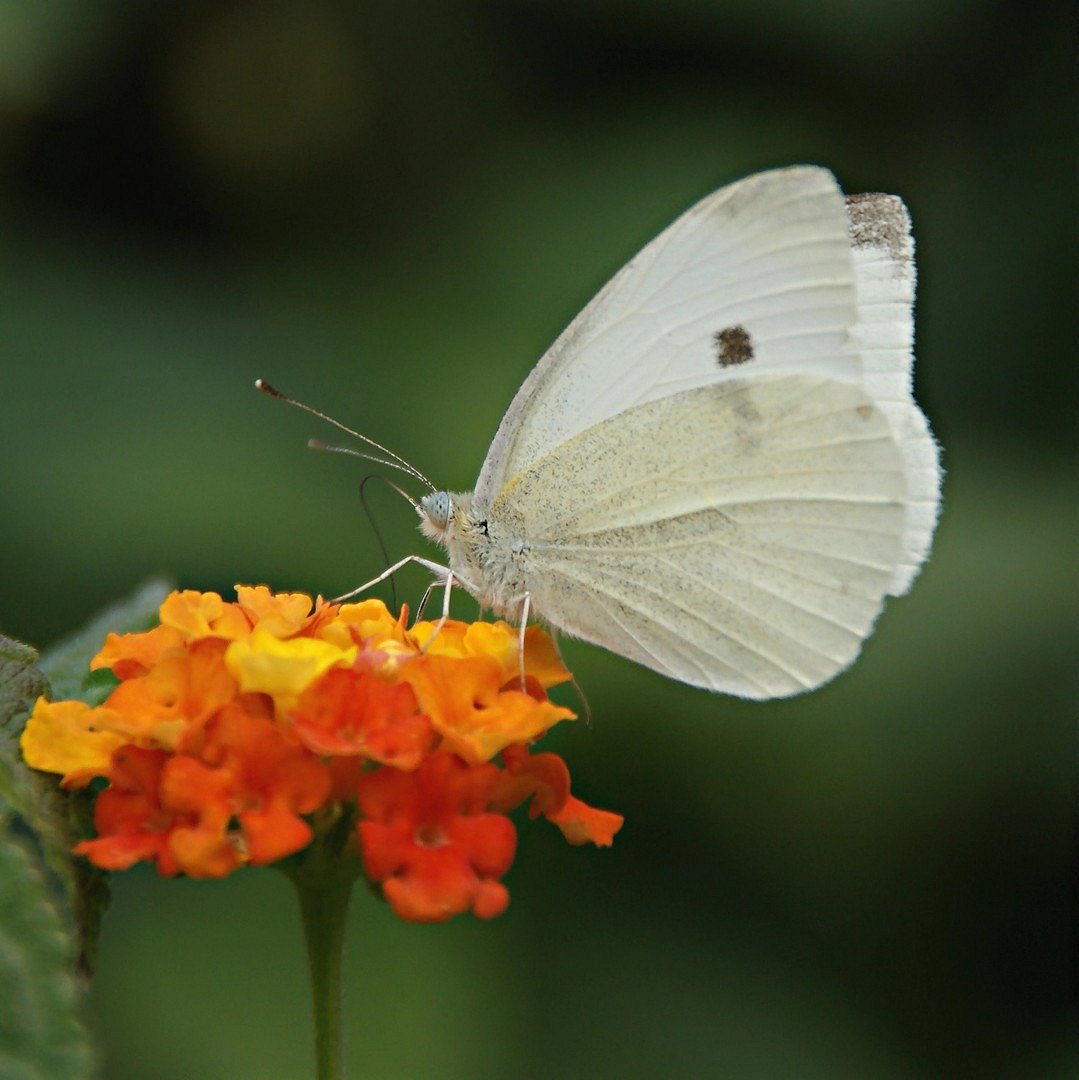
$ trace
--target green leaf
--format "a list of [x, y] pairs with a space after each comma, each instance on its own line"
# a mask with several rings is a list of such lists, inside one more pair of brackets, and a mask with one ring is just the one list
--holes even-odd
[[77, 1015], [78, 987], [70, 966], [72, 947], [70, 933], [51, 901], [49, 889], [31, 852], [5, 826], [0, 834], [0, 1003], [0, 1076], [14, 1080], [47, 1080], [58, 1077], [80, 1080], [92, 1074], [92, 1052]]
[[0, 731], [7, 732], [10, 725], [16, 725], [21, 733], [22, 724], [38, 696], [46, 691], [48, 686], [45, 675], [35, 666], [38, 656], [37, 651], [21, 642], [0, 635]]
[[38, 655], [31, 647], [0, 635], [0, 825], [7, 826], [12, 816], [16, 814], [34, 841], [38, 859], [68, 915], [78, 945], [71, 952], [80, 970], [91, 971], [102, 917], [109, 898], [106, 874], [83, 859], [71, 855], [71, 849], [81, 839], [91, 834], [92, 794], [88, 791], [62, 792], [57, 777], [31, 769], [22, 760], [17, 741], [36, 698], [49, 687], [35, 661]]
[[0, 634], [0, 801], [25, 818], [36, 831], [32, 821], [38, 797], [39, 780], [22, 761], [18, 748], [18, 738], [37, 697], [48, 689], [48, 683], [36, 664], [37, 654], [34, 648]]
[[[68, 847], [64, 853], [66, 857], [64, 868], [67, 872], [65, 883], [75, 927], [78, 946], [76, 961], [79, 971], [88, 976], [93, 973], [103, 919], [111, 901], [110, 875], [83, 857], [71, 855]], [[66, 793], [67, 821], [71, 843], [93, 836], [93, 815], [94, 793], [89, 789]]]
[[[36, 700], [48, 687], [47, 680], [36, 665], [37, 653], [32, 647], [0, 634], [0, 813], [7, 809], [23, 816], [36, 834], [39, 828], [34, 824], [39, 804], [40, 779], [22, 762], [18, 747], [18, 740], [26, 719]], [[40, 828], [47, 831], [50, 815], [40, 822]]]
[[57, 777], [31, 769], [22, 761], [17, 742], [37, 696], [46, 692], [51, 700], [79, 699], [93, 706], [103, 701], [116, 681], [109, 672], [90, 672], [89, 661], [99, 651], [108, 632], [126, 633], [146, 630], [156, 622], [157, 610], [171, 587], [164, 581], [151, 579], [122, 601], [105, 608], [80, 630], [52, 647], [40, 659], [33, 648], [0, 635], [0, 825], [6, 827], [13, 814], [18, 816], [35, 842], [38, 858], [68, 914], [77, 946], [73, 951], [78, 968], [88, 972], [92, 967], [101, 921], [109, 900], [108, 875], [85, 860], [70, 854], [76, 842], [92, 834], [93, 793], [89, 790], [61, 792]]
[[101, 703], [117, 683], [108, 671], [90, 672], [90, 660], [101, 648], [108, 632], [129, 633], [145, 631], [156, 623], [158, 608], [171, 589], [170, 583], [161, 579], [149, 579], [125, 598], [103, 609], [79, 630], [47, 649], [41, 656], [40, 665], [52, 688], [51, 700], [79, 699], [95, 707]]

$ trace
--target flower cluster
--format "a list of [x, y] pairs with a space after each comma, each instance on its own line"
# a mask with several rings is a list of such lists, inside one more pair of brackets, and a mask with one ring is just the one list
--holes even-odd
[[242, 585], [231, 604], [213, 592], [175, 591], [161, 604], [159, 625], [142, 634], [110, 635], [90, 666], [110, 669], [120, 681], [101, 705], [39, 699], [21, 738], [24, 758], [32, 767], [60, 774], [65, 788], [106, 781], [95, 802], [95, 836], [75, 849], [102, 868], [123, 869], [141, 860], [153, 861], [162, 875], [221, 877], [241, 866], [271, 864], [306, 847], [320, 827], [347, 810], [357, 820], [354, 835], [365, 872], [403, 919], [435, 922], [468, 911], [487, 919], [504, 911], [509, 895], [501, 880], [515, 856], [516, 832], [508, 813], [527, 801], [531, 817], [547, 816], [571, 843], [610, 844], [623, 819], [590, 807], [570, 795], [569, 772], [558, 754], [532, 752], [529, 745], [572, 712], [549, 701], [545, 690], [569, 678], [548, 637], [536, 626], [525, 632], [522, 687], [518, 630], [505, 623], [407, 623], [407, 609], [396, 619], [379, 599], [344, 605]]

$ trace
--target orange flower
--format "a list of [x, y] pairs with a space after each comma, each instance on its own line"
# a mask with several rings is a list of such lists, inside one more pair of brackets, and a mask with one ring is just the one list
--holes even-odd
[[168, 848], [177, 870], [193, 878], [213, 878], [224, 877], [240, 866], [242, 861], [240, 847], [230, 832], [230, 776], [225, 772], [208, 768], [196, 758], [185, 755], [176, 755], [167, 762], [161, 778], [159, 794], [162, 805], [180, 816], [181, 821], [170, 832]]
[[365, 870], [373, 880], [382, 884], [384, 894], [398, 916], [410, 921], [437, 922], [469, 910], [482, 919], [500, 915], [508, 903], [508, 892], [498, 880], [509, 868], [515, 851], [516, 833], [508, 818], [485, 810], [500, 773], [491, 764], [467, 765], [450, 754], [436, 754], [427, 758], [412, 774], [383, 768], [360, 778], [359, 803], [364, 816], [358, 827]]
[[[498, 661], [502, 672], [500, 685], [519, 684], [520, 668], [520, 641], [518, 629], [503, 621], [492, 623], [480, 622], [469, 624], [448, 620], [435, 637], [434, 633], [437, 623], [421, 622], [414, 625], [411, 631], [411, 638], [429, 654], [459, 657], [488, 656]], [[526, 678], [533, 680], [544, 689], [569, 681], [570, 676], [558, 656], [551, 638], [536, 625], [526, 628], [524, 643], [524, 667]]]
[[94, 804], [97, 836], [75, 848], [102, 868], [114, 870], [151, 860], [162, 875], [219, 878], [244, 865], [276, 863], [308, 846], [318, 829], [355, 815], [362, 864], [400, 918], [434, 922], [468, 911], [487, 919], [505, 910], [509, 895], [500, 880], [513, 860], [517, 833], [506, 814], [527, 800], [532, 818], [544, 814], [573, 843], [609, 844], [623, 819], [585, 805], [570, 794], [569, 772], [557, 754], [531, 754], [526, 746], [573, 712], [549, 701], [545, 689], [569, 678], [548, 636], [531, 626], [524, 637], [525, 690], [520, 689], [520, 634], [508, 624], [447, 621], [436, 636], [434, 622], [408, 627], [406, 607], [395, 618], [378, 599], [341, 605], [297, 593], [274, 594], [264, 587], [237, 587], [237, 602], [225, 602], [217, 593], [173, 592], [160, 607], [161, 625], [141, 634], [110, 634], [91, 666], [111, 669], [120, 681], [101, 706], [39, 700], [21, 736], [23, 756], [35, 768], [61, 774], [65, 788], [107, 779]]
[[501, 759], [505, 767], [492, 798], [492, 808], [500, 812], [509, 812], [530, 799], [529, 813], [531, 818], [558, 812], [569, 798], [570, 788], [570, 774], [562, 758], [551, 752], [531, 755], [526, 746], [518, 744], [504, 748]]
[[293, 715], [293, 730], [309, 750], [324, 755], [360, 756], [405, 770], [416, 768], [431, 745], [433, 734], [430, 721], [418, 711], [414, 693], [408, 684], [390, 685], [370, 672], [351, 668], [337, 668], [329, 671], [306, 690], [299, 700]]
[[113, 725], [113, 730], [125, 735], [128, 741], [175, 748], [185, 732], [206, 722], [216, 711], [235, 698], [238, 687], [225, 665], [226, 641], [212, 637], [190, 643], [186, 648], [169, 649], [146, 674], [125, 679], [112, 692], [104, 704], [119, 717]]
[[[312, 599], [304, 593], [288, 593], [274, 594], [265, 586], [252, 587], [236, 585], [237, 606], [247, 617], [252, 627], [257, 627], [281, 639], [292, 637], [304, 630], [312, 618]], [[317, 611], [328, 605], [320, 598], [317, 602]]]
[[154, 667], [166, 652], [181, 647], [184, 642], [184, 635], [174, 627], [159, 625], [146, 632], [123, 634], [108, 633], [104, 648], [92, 658], [90, 665], [91, 671], [109, 667], [119, 679], [124, 680], [145, 674]]
[[598, 846], [610, 846], [624, 819], [619, 814], [590, 807], [570, 794], [570, 776], [563, 759], [552, 752], [531, 755], [525, 745], [506, 747], [502, 754], [505, 770], [492, 797], [492, 808], [505, 812], [513, 809], [531, 797], [530, 816], [534, 818], [542, 814], [559, 828], [570, 843], [578, 845], [590, 842]]
[[215, 636], [231, 640], [246, 636], [250, 631], [252, 625], [238, 605], [225, 603], [217, 593], [212, 592], [202, 593], [192, 590], [172, 592], [162, 604], [159, 610], [161, 625], [172, 628], [189, 640]]
[[250, 715], [238, 707], [225, 708], [207, 728], [207, 736], [200, 758], [179, 754], [169, 762], [161, 781], [162, 804], [175, 813], [189, 816], [193, 824], [175, 829], [169, 845], [182, 870], [192, 876], [222, 876], [243, 861], [258, 865], [273, 862], [304, 847], [312, 837], [310, 826], [299, 816], [319, 808], [330, 791], [330, 777], [324, 766], [288, 737], [270, 720]]
[[510, 744], [529, 741], [541, 735], [560, 720], [574, 718], [572, 711], [516, 690], [502, 690], [503, 670], [499, 662], [488, 656], [460, 657], [427, 654], [404, 664], [399, 677], [413, 687], [421, 707], [443, 739], [444, 747], [473, 764], [489, 760]]
[[172, 855], [169, 845], [170, 834], [175, 823], [175, 817], [162, 807], [159, 795], [161, 772], [170, 759], [167, 752], [127, 746], [113, 754], [110, 770], [110, 786], [98, 795], [94, 810], [94, 820], [98, 838], [79, 843], [73, 850], [91, 859], [99, 867], [112, 870], [126, 869], [139, 860], [155, 861], [162, 876], [174, 876], [180, 869]]
[[614, 812], [599, 810], [590, 806], [570, 795], [560, 810], [546, 815], [551, 822], [558, 826], [564, 837], [570, 844], [579, 845], [590, 843], [602, 847], [608, 847], [612, 845], [614, 837], [621, 828], [624, 820], [622, 816]]
[[316, 636], [344, 647], [350, 644], [358, 644], [374, 650], [390, 645], [389, 651], [395, 653], [406, 652], [411, 653], [416, 650], [406, 644], [406, 629], [407, 607], [403, 608], [400, 617], [395, 619], [381, 600], [371, 599], [360, 602], [340, 605], [335, 619], [320, 626], [316, 632]]
[[95, 825], [99, 839], [83, 842], [75, 849], [107, 869], [122, 869], [141, 859], [155, 860], [162, 875], [184, 873], [192, 877], [221, 877], [247, 862], [257, 865], [273, 862], [304, 847], [311, 838], [310, 826], [299, 816], [320, 806], [329, 791], [330, 779], [325, 767], [286, 739], [273, 723], [233, 707], [225, 710], [209, 725], [202, 758], [126, 746], [112, 756], [109, 787], [99, 795], [95, 808]]

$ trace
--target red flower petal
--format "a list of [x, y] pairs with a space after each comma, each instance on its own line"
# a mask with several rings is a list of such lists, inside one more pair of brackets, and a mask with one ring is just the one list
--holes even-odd
[[390, 685], [371, 672], [352, 668], [330, 670], [303, 693], [294, 712], [293, 730], [303, 743], [315, 753], [333, 756], [362, 756], [406, 770], [415, 769], [432, 743], [433, 733], [429, 720], [419, 712], [414, 693], [407, 684]]
[[168, 877], [179, 871], [168, 847], [171, 833], [177, 822], [176, 817], [162, 807], [160, 799], [160, 780], [169, 755], [164, 751], [125, 746], [115, 752], [110, 767], [110, 786], [100, 793], [95, 804], [94, 819], [98, 839], [83, 841], [74, 850], [104, 869], [124, 869], [141, 860], [155, 860], [160, 873]]
[[515, 851], [516, 833], [508, 818], [485, 810], [500, 771], [490, 764], [468, 765], [453, 755], [439, 753], [426, 759], [412, 774], [384, 767], [360, 778], [359, 801], [366, 818], [358, 826], [365, 869], [370, 877], [383, 885], [383, 893], [399, 916], [411, 921], [440, 921], [469, 910], [486, 919], [502, 911], [509, 897], [496, 881], [510, 866]]
[[306, 846], [311, 841], [312, 831], [309, 825], [286, 805], [271, 805], [262, 810], [241, 812], [238, 817], [242, 827], [250, 863], [254, 865], [265, 865], [292, 854]]
[[502, 758], [506, 769], [492, 795], [491, 806], [494, 810], [510, 811], [531, 796], [530, 815], [532, 819], [542, 814], [559, 827], [568, 842], [577, 845], [590, 842], [599, 846], [610, 846], [624, 819], [618, 814], [593, 808], [570, 794], [570, 776], [563, 760], [554, 753], [530, 754], [526, 746], [516, 745], [503, 750]]
[[558, 826], [569, 843], [577, 845], [589, 842], [602, 847], [612, 846], [614, 836], [621, 828], [624, 818], [617, 813], [592, 808], [571, 795], [558, 813], [548, 815], [549, 820]]
[[570, 796], [570, 774], [561, 756], [549, 752], [532, 755], [523, 744], [505, 748], [501, 756], [506, 769], [492, 796], [492, 809], [502, 812], [513, 810], [531, 796], [530, 815], [534, 819], [541, 814], [549, 815], [558, 811]]

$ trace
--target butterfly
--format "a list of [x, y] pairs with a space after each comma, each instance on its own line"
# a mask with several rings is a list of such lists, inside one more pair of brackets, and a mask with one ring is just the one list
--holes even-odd
[[914, 265], [909, 216], [900, 198], [879, 193], [846, 197], [824, 167], [800, 166], [759, 173], [727, 186], [699, 201], [629, 261], [567, 327], [525, 380], [499, 425], [472, 493], [438, 490], [402, 458], [381, 449], [433, 489], [415, 504], [425, 534], [446, 548], [448, 568], [413, 555], [447, 584], [459, 583], [492, 611], [521, 623], [537, 617], [565, 633], [597, 644], [684, 683], [747, 698], [778, 698], [814, 689], [853, 662], [888, 596], [907, 593], [929, 551], [939, 508], [939, 449], [912, 394]]

